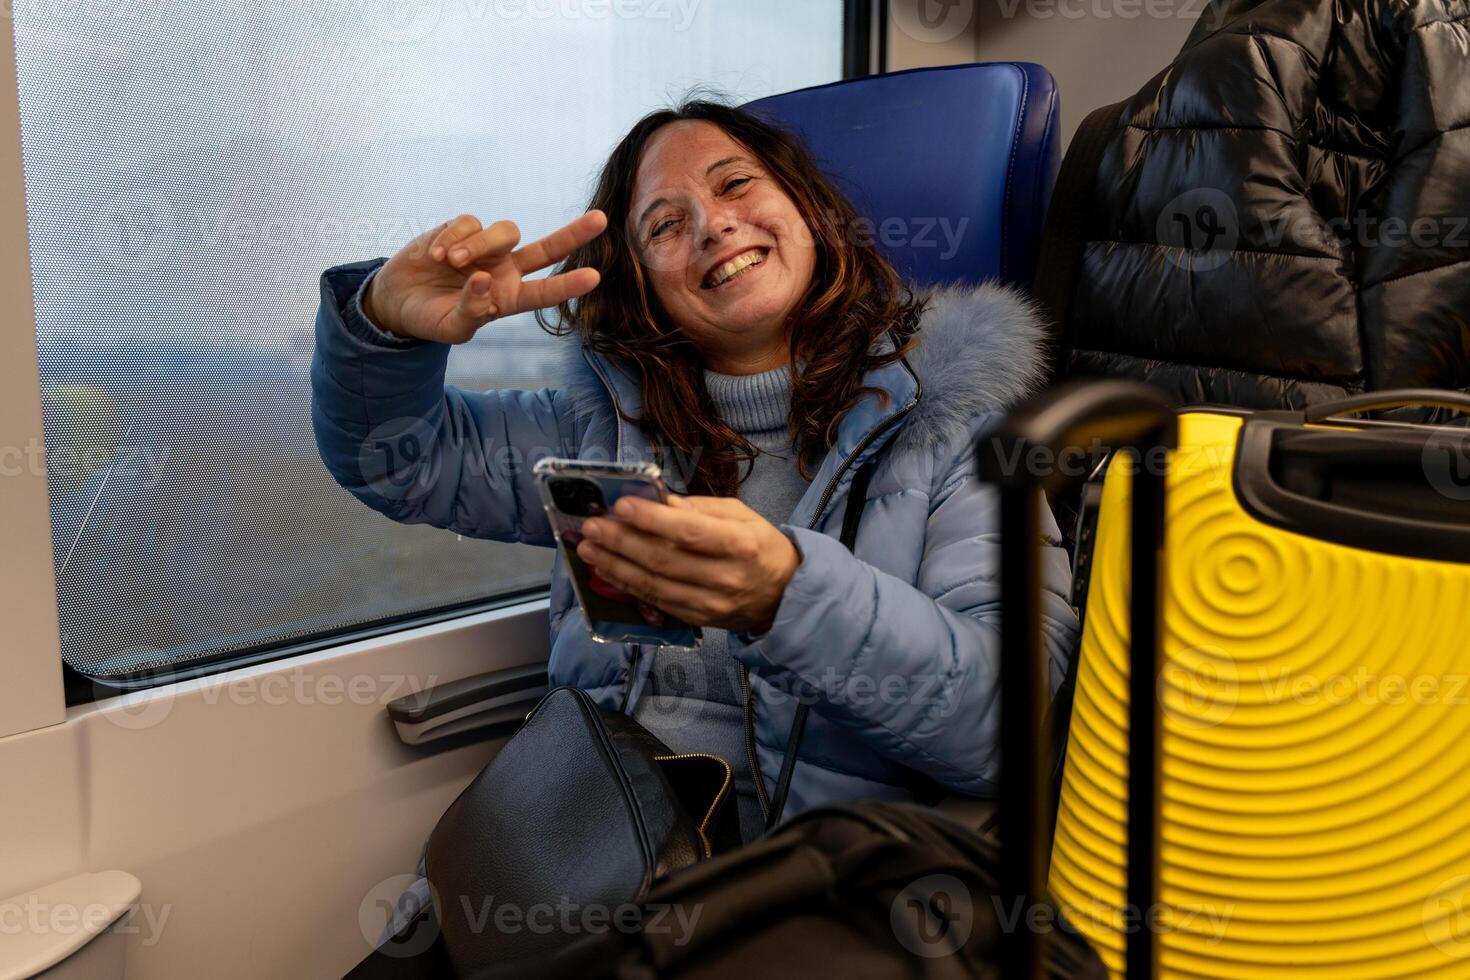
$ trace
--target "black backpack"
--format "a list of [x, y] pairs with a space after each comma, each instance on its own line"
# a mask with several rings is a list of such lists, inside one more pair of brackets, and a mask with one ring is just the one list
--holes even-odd
[[[637, 907], [596, 911], [586, 936], [557, 955], [529, 968], [525, 962], [476, 974], [475, 980], [551, 980], [748, 977], [757, 980], [791, 977], [920, 978], [999, 978], [997, 943], [1002, 930], [1029, 927], [1019, 908], [1006, 908], [1000, 897], [997, 843], [932, 810], [916, 804], [871, 802], [821, 807], [800, 814], [755, 843], [681, 871], [657, 883]], [[1048, 907], [1043, 911], [1054, 925], [1048, 947], [1048, 976], [1103, 980], [1108, 975], [1093, 949]]]

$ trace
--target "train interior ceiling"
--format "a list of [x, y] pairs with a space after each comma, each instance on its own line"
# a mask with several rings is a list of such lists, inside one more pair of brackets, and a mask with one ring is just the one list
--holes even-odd
[[[975, 873], [993, 859], [998, 894], [1054, 898], [1077, 932], [1008, 928], [979, 896], [960, 918], [934, 906], [954, 942], [912, 938], [898, 923], [915, 886], [882, 896], [883, 943], [854, 928], [845, 949], [782, 951], [765, 921], [720, 952], [662, 952], [657, 970], [545, 976], [790, 976], [851, 956], [854, 976], [1470, 977], [1470, 760], [1461, 663], [1470, 629], [1470, 4], [1466, 0], [316, 0], [309, 4], [14, 3], [0, 31], [0, 283], [13, 326], [0, 332], [0, 977], [133, 979], [450, 975], [390, 950], [410, 895], [412, 914], [446, 916], [434, 862], [451, 867], [516, 836], [500, 822], [437, 844], [559, 686], [585, 689], [605, 711], [662, 702], [663, 761], [695, 756], [647, 652], [663, 641], [720, 709], [743, 706], [737, 766], [717, 800], [737, 845], [722, 855], [709, 808], [695, 838], [732, 876], [754, 819], [768, 840], [820, 805], [884, 797], [955, 822]], [[823, 416], [832, 393], [796, 386], [828, 444], [799, 470], [727, 482], [716, 451], [690, 471], [662, 469], [674, 496], [738, 498], [575, 510], [576, 469], [531, 468], [575, 444], [583, 462], [632, 460], [648, 432], [616, 413], [564, 408], [575, 383], [620, 408], [638, 396], [665, 427], [757, 444], [770, 433], [710, 424], [697, 412], [749, 410], [747, 377], [799, 363], [742, 360], [721, 329], [695, 330], [815, 275], [857, 323], [875, 315], [774, 229], [783, 205], [848, 224], [819, 247], [882, 256], [847, 275], [890, 269], [925, 300], [905, 358], [870, 368], [888, 404], [865, 401], [820, 342], [801, 356], [848, 380], [856, 408]], [[688, 99], [740, 108], [797, 136], [854, 213], [794, 191], [719, 189], [714, 216], [751, 217], [761, 248], [734, 254], [705, 209], [688, 224], [692, 276], [632, 214], [621, 228], [586, 215], [610, 154], [640, 118]], [[738, 598], [657, 602], [587, 516], [680, 521], [762, 542]], [[803, 707], [753, 707], [826, 643], [935, 672], [950, 713], [871, 713], [827, 694]], [[622, 348], [556, 332], [554, 286], [536, 291], [547, 261], [507, 272], [494, 221], [556, 258], [603, 256], [595, 286], [565, 273], [569, 302], [594, 289], [688, 328], [680, 341], [644, 334]], [[645, 217], [687, 191], [711, 124], [680, 122], [649, 138], [626, 177]], [[413, 272], [446, 234], [479, 243], [499, 264], [475, 277], [451, 270], [432, 328], [410, 323]], [[444, 501], [445, 473], [498, 466], [514, 488]], [[1143, 895], [1172, 925], [1140, 931], [1113, 920]], [[452, 973], [477, 974], [473, 948], [443, 922]], [[540, 777], [578, 771], [586, 758], [543, 760]], [[689, 654], [681, 617], [703, 628], [704, 653]], [[641, 382], [615, 377], [618, 355], [645, 367]], [[636, 608], [637, 635], [617, 633], [619, 610]]]

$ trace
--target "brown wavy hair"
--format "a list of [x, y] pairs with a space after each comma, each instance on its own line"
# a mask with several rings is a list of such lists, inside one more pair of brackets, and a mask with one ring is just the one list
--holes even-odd
[[[631, 419], [661, 452], [668, 446], [697, 463], [688, 479], [689, 492], [731, 497], [748, 472], [738, 473], [741, 462], [754, 462], [755, 448], [717, 414], [705, 389], [702, 358], [695, 345], [673, 325], [646, 281], [635, 243], [626, 232], [637, 169], [644, 147], [655, 132], [673, 122], [693, 120], [712, 122], [758, 159], [795, 203], [817, 248], [812, 281], [788, 322], [793, 385], [789, 423], [802, 476], [808, 479], [835, 440], [839, 419], [872, 387], [861, 384], [866, 371], [897, 361], [912, 347], [923, 305], [870, 242], [852, 240], [859, 217], [852, 204], [820, 171], [808, 149], [795, 136], [753, 114], [713, 100], [694, 98], [644, 116], [615, 147], [601, 172], [588, 207], [605, 211], [610, 230], [568, 256], [556, 272], [590, 265], [603, 276], [598, 289], [557, 306], [560, 322], [554, 325], [538, 310], [537, 322], [551, 334], [578, 333], [587, 348], [618, 359], [632, 370], [642, 390], [643, 417]], [[869, 350], [886, 333], [894, 349], [878, 355]]]

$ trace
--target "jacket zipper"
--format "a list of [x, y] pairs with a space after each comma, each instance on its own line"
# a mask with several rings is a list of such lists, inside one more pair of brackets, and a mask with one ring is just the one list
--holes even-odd
[[[825, 488], [814, 514], [808, 525], [808, 529], [814, 529], [825, 511], [843, 474], [871, 443], [895, 423], [905, 417], [917, 404], [922, 391], [918, 378], [914, 376], [916, 387], [915, 395], [899, 411], [869, 432], [843, 461]], [[768, 824], [770, 819], [770, 803], [759, 764], [755, 731], [754, 708], [748, 667], [741, 662], [740, 677], [744, 707], [747, 750], [757, 797], [763, 816], [763, 826]]]
[[[807, 529], [814, 529], [824, 513], [842, 476], [856, 459], [873, 441], [912, 411], [917, 404], [922, 393], [922, 384], [907, 363], [902, 361], [916, 384], [914, 395], [901, 409], [867, 434], [844, 460], [825, 488]], [[759, 764], [755, 731], [754, 707], [748, 667], [741, 662], [739, 672], [744, 708], [744, 722], [747, 752], [757, 799], [761, 809], [764, 824], [769, 822], [770, 803]], [[607, 391], [615, 411], [615, 459], [621, 459], [621, 417], [615, 391], [598, 366], [587, 358]]]
[[584, 348], [583, 356], [606, 390], [614, 409], [615, 441], [614, 462], [621, 462], [622, 430], [623, 418], [615, 390], [611, 383], [604, 375], [602, 369]]
[[762, 827], [769, 823], [770, 805], [757, 755], [754, 720], [754, 710], [748, 666], [741, 662], [739, 666], [739, 673], [744, 709], [744, 730], [749, 764], [751, 768], [756, 797], [762, 811]]
[[920, 393], [916, 391], [915, 396], [898, 411], [881, 425], [870, 431], [844, 460], [824, 490], [814, 514], [808, 525], [808, 529], [814, 529], [823, 515], [841, 477], [856, 459], [876, 438], [906, 416], [917, 404]]

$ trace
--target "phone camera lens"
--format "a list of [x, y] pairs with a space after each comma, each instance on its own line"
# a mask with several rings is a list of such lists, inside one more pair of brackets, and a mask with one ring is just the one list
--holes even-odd
[[599, 486], [592, 481], [580, 478], [559, 477], [549, 481], [549, 489], [553, 500], [558, 509], [571, 516], [584, 517], [600, 516], [606, 512], [605, 500]]

